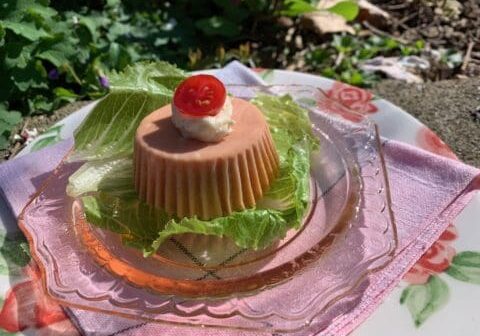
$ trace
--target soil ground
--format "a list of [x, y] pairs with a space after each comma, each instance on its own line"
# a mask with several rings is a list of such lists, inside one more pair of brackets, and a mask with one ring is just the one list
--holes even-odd
[[476, 0], [387, 0], [375, 0], [370, 1], [390, 14], [391, 18], [381, 29], [395, 37], [407, 41], [424, 40], [433, 50], [442, 48], [462, 52], [464, 56], [464, 63], [461, 68], [451, 71], [444, 69], [433, 69], [428, 77], [433, 80], [445, 79], [460, 75], [472, 77], [480, 75], [480, 1]]
[[439, 135], [454, 151], [462, 161], [480, 168], [480, 77], [457, 80], [449, 80], [419, 84], [408, 84], [398, 81], [388, 80], [380, 82], [373, 90], [378, 95], [401, 107], [417, 118]]

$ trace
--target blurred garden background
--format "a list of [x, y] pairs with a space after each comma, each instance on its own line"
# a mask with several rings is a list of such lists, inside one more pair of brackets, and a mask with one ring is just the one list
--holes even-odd
[[[452, 0], [379, 1], [351, 0], [197, 0], [157, 1], [119, 0], [2, 0], [0, 6], [0, 161], [13, 156], [30, 140], [86, 101], [97, 99], [108, 91], [108, 73], [114, 70], [121, 70], [130, 63], [142, 60], [165, 60], [189, 71], [221, 67], [232, 60], [238, 60], [253, 68], [281, 68], [318, 74], [361, 87], [374, 87], [387, 77], [412, 83], [419, 83], [479, 76], [480, 72], [480, 3], [475, 0], [458, 1]], [[73, 103], [73, 108], [57, 110], [62, 106]], [[472, 118], [480, 118], [479, 112], [472, 112]]]

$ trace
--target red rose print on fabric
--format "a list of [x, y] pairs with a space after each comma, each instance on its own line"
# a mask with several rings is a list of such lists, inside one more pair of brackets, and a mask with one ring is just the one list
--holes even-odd
[[[373, 95], [368, 91], [349, 85], [339, 82], [335, 82], [333, 86], [325, 94], [326, 97], [322, 97], [317, 103], [319, 108], [326, 112], [339, 115], [348, 120], [355, 122], [361, 121], [365, 115], [372, 114], [378, 111], [378, 108], [370, 101], [373, 99]], [[351, 111], [358, 113], [359, 114], [352, 114]]]
[[417, 137], [416, 139], [419, 146], [424, 149], [431, 152], [441, 156], [449, 158], [459, 160], [455, 154], [448, 145], [443, 142], [433, 131], [426, 127], [424, 127], [417, 133]]
[[425, 284], [431, 275], [438, 274], [444, 271], [449, 267], [456, 252], [454, 248], [450, 244], [458, 237], [456, 228], [452, 225], [448, 225], [450, 226], [444, 231], [440, 237], [424, 254], [419, 260], [408, 272], [403, 279], [411, 284]]
[[28, 280], [24, 281], [13, 286], [9, 291], [0, 312], [0, 328], [9, 332], [19, 332], [28, 329], [43, 329], [36, 331], [37, 335], [78, 335], [78, 332], [68, 319], [61, 307], [46, 296], [42, 287], [40, 270], [34, 265], [30, 265], [25, 268], [25, 272]]

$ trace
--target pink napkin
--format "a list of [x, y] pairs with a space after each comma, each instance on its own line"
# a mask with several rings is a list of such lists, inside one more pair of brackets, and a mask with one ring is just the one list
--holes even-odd
[[[387, 170], [389, 175], [393, 205], [398, 231], [399, 245], [393, 262], [383, 270], [370, 276], [368, 280], [368, 287], [362, 288], [363, 294], [362, 298], [349, 313], [339, 315], [332, 311], [332, 319], [328, 325], [312, 325], [308, 329], [293, 335], [314, 335], [320, 333], [324, 335], [346, 335], [367, 318], [401, 279], [403, 275], [441, 234], [448, 225], [465, 206], [473, 195], [472, 191], [480, 189], [480, 171], [463, 163], [440, 157], [399, 142], [388, 140], [383, 143]], [[59, 144], [0, 165], [0, 195], [16, 216], [41, 182], [55, 166], [71, 145], [71, 139]], [[66, 308], [66, 310], [72, 321], [84, 335], [200, 335], [273, 335], [269, 333], [261, 334], [257, 333], [224, 331], [219, 329], [175, 327], [127, 319], [82, 310]], [[239, 64], [233, 64], [224, 69], [220, 77], [229, 83], [258, 84], [259, 80], [255, 74]]]

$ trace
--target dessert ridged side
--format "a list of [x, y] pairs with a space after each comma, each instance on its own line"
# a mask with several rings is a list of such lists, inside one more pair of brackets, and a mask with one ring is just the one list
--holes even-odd
[[254, 206], [270, 186], [278, 173], [279, 160], [270, 134], [267, 127], [263, 136], [258, 143], [232, 157], [220, 158], [213, 161], [174, 162], [156, 157], [148, 150], [137, 144], [135, 150], [135, 187], [139, 194], [140, 199], [156, 207], [164, 209], [170, 214], [180, 217], [189, 217], [196, 216], [201, 219], [209, 219], [222, 216]]

